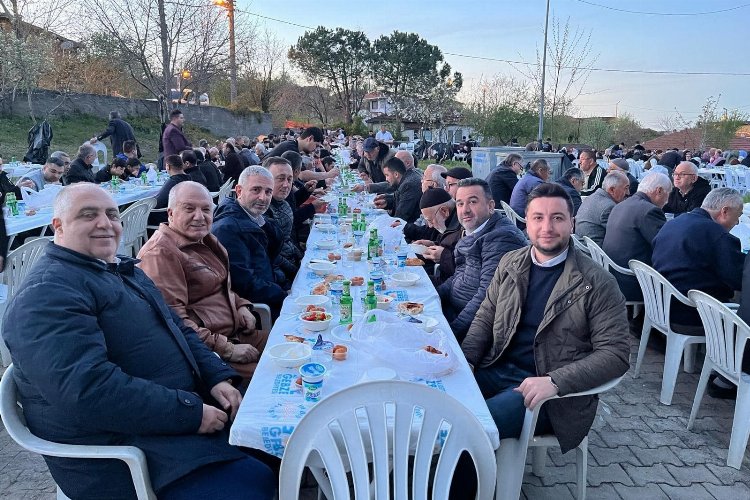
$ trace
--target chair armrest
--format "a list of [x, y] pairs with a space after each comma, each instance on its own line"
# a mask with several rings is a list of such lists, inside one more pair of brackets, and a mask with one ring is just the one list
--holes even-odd
[[253, 303], [253, 310], [259, 314], [260, 320], [260, 329], [270, 330], [272, 327], [272, 318], [270, 308], [267, 304], [257, 303]]
[[731, 310], [735, 312], [737, 311], [740, 305], [740, 304], [732, 302], [727, 302], [729, 303], [724, 303], [725, 306]]

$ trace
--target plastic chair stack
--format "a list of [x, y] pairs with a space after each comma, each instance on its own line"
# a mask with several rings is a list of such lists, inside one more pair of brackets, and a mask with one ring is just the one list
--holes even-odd
[[123, 231], [121, 247], [124, 254], [135, 257], [140, 249], [148, 239], [147, 230], [147, 223], [148, 217], [153, 208], [156, 204], [156, 198], [147, 198], [134, 203], [121, 214], [121, 219], [123, 226]]

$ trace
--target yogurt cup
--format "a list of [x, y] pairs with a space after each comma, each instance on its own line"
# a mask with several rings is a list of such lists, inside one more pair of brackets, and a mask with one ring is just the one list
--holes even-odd
[[325, 366], [319, 363], [313, 363], [305, 363], [299, 368], [299, 372], [302, 379], [302, 385], [304, 398], [306, 402], [316, 402], [320, 401], [322, 393], [323, 378], [326, 372]]

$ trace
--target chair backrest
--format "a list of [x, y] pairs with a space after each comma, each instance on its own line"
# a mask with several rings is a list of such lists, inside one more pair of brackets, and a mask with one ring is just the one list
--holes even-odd
[[229, 195], [232, 189], [234, 182], [232, 179], [230, 179], [220, 187], [218, 194], [217, 205], [220, 205]]
[[8, 254], [6, 261], [6, 267], [2, 274], [2, 281], [8, 288], [7, 294], [8, 300], [15, 295], [17, 289], [38, 259], [42, 256], [52, 237], [41, 237], [25, 243]]
[[501, 200], [500, 203], [502, 208], [505, 212], [507, 217], [515, 223], [519, 221], [525, 224], [527, 219], [521, 217], [518, 213], [514, 211], [512, 207], [507, 203]]
[[651, 267], [642, 262], [635, 260], [629, 260], [629, 266], [635, 275], [642, 291], [643, 295], [646, 314], [651, 321], [653, 326], [665, 332], [670, 331], [669, 323], [671, 298], [674, 297], [685, 304], [694, 307], [694, 303], [680, 292], [665, 278], [661, 274]]
[[[122, 460], [127, 465], [134, 483], [137, 496], [139, 500], [156, 500], [156, 496], [152, 489], [147, 469], [145, 456], [140, 449], [130, 446], [105, 446], [61, 444], [45, 440], [36, 436], [27, 428], [22, 409], [18, 402], [18, 395], [17, 386], [14, 375], [15, 368], [12, 364], [7, 368], [0, 381], [0, 413], [5, 428], [9, 436], [18, 444], [25, 449], [38, 454], [55, 457], [100, 459], [107, 458]], [[58, 498], [67, 498], [60, 495], [58, 490]]]
[[579, 250], [583, 252], [587, 255], [590, 255], [590, 252], [587, 246], [581, 241], [577, 235], [573, 234], [571, 234], [571, 238], [573, 241], [575, 247]]
[[706, 354], [714, 363], [736, 379], [738, 379], [742, 368], [742, 360], [746, 343], [750, 335], [750, 327], [733, 311], [720, 301], [704, 292], [696, 290], [690, 290], [688, 296], [695, 303], [702, 321], [706, 337]]
[[[90, 145], [95, 149], [97, 154], [96, 158], [92, 164], [94, 171], [98, 171], [101, 167], [102, 168], [108, 164], [108, 154], [106, 146], [101, 141], [97, 141], [97, 142]], [[103, 159], [100, 163], [99, 156], [101, 152]]]
[[125, 210], [121, 215], [121, 219], [123, 226], [122, 244], [126, 253], [130, 252], [132, 256], [136, 256], [141, 247], [147, 239], [147, 234], [146, 230], [148, 215], [156, 204], [156, 198], [152, 197], [137, 201]]
[[[301, 475], [309, 458], [321, 457], [335, 498], [350, 498], [349, 471], [356, 498], [370, 498], [369, 489], [373, 482], [375, 498], [412, 498], [416, 500], [426, 500], [433, 454], [438, 453], [439, 457], [432, 485], [432, 498], [446, 500], [459, 455], [465, 450], [472, 458], [478, 474], [478, 499], [493, 498], [496, 469], [493, 449], [485, 431], [474, 415], [460, 403], [446, 394], [424, 385], [401, 381], [377, 381], [356, 385], [329, 396], [310, 409], [294, 430], [287, 444], [281, 466], [279, 497], [286, 500], [298, 498]], [[415, 456], [411, 465], [409, 456]], [[371, 472], [367, 462], [372, 464]]]
[[619, 273], [626, 275], [632, 276], [635, 274], [630, 269], [619, 266], [603, 251], [599, 245], [586, 235], [583, 239], [589, 251], [590, 256], [597, 264], [601, 265], [604, 269], [609, 271], [611, 269]]

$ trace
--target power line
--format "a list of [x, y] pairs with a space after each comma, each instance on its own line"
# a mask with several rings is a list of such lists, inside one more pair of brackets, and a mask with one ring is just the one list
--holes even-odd
[[[619, 73], [642, 74], [668, 75], [691, 76], [750, 76], [750, 73], [724, 72], [694, 71], [645, 70], [609, 68], [586, 67], [574, 66], [563, 66], [563, 69], [572, 69], [603, 72]], [[478, 56], [448, 52], [443, 52], [443, 54], [457, 57], [515, 64], [530, 66], [538, 66], [538, 63], [533, 63], [497, 58]], [[253, 16], [306, 29], [314, 30], [316, 28], [260, 14], [245, 10], [235, 9], [240, 12]]]
[[680, 13], [651, 12], [641, 11], [636, 11], [624, 9], [603, 5], [585, 0], [576, 0], [582, 3], [614, 11], [626, 13], [646, 15], [665, 16], [693, 16], [714, 14], [732, 11], [744, 8], [750, 6], [750, 3], [748, 3], [724, 9], [704, 12]]

